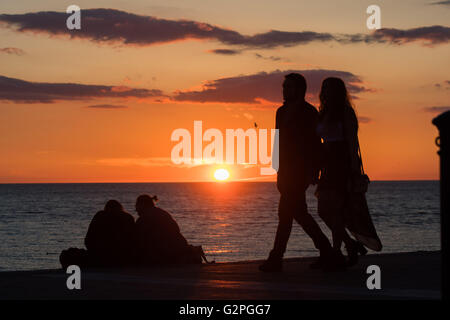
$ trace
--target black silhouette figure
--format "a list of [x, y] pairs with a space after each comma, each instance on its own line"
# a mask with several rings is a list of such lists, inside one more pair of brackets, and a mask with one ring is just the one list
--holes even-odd
[[278, 210], [279, 222], [273, 248], [267, 260], [258, 268], [262, 271], [271, 272], [282, 270], [282, 260], [291, 231], [292, 225], [294, 219], [298, 222], [313, 241], [315, 246], [320, 252], [319, 260], [311, 266], [315, 268], [325, 267], [331, 270], [342, 266], [344, 257], [335, 254], [328, 239], [322, 231], [317, 223], [308, 212], [305, 196], [305, 192], [308, 186], [317, 183], [320, 165], [319, 161], [320, 139], [316, 132], [316, 128], [319, 118], [317, 110], [311, 105], [305, 101], [306, 81], [301, 74], [291, 73], [286, 76], [283, 85], [283, 92], [284, 104], [276, 112], [276, 127], [279, 131], [279, 166], [277, 178], [277, 186], [281, 195]]
[[89, 265], [102, 267], [117, 266], [121, 266], [133, 264], [133, 257], [132, 250], [133, 246], [134, 224], [134, 218], [124, 210], [121, 204], [115, 200], [109, 200], [105, 205], [104, 210], [100, 211], [95, 215], [90, 224], [85, 239], [85, 245], [87, 249], [89, 260]]
[[323, 80], [320, 96], [320, 118], [317, 130], [324, 142], [322, 146], [322, 160], [321, 177], [317, 190], [319, 215], [331, 230], [333, 238], [333, 248], [339, 252], [343, 241], [348, 254], [348, 266], [358, 263], [358, 254], [365, 255], [367, 251], [362, 243], [351, 238], [345, 228], [349, 228], [356, 237], [375, 250], [381, 250], [381, 245], [370, 217], [364, 195], [365, 191], [357, 191], [355, 187], [359, 180], [365, 177], [362, 167], [362, 161], [360, 155], [358, 137], [358, 121], [344, 82], [338, 78], [331, 77]]
[[142, 265], [186, 264], [187, 263], [202, 263], [202, 257], [206, 260], [201, 246], [195, 246], [189, 245], [185, 237], [181, 234], [179, 226], [168, 212], [154, 205], [157, 200], [157, 196], [151, 197], [148, 195], [142, 195], [137, 198], [136, 207], [139, 217], [136, 222], [136, 258], [138, 263]]

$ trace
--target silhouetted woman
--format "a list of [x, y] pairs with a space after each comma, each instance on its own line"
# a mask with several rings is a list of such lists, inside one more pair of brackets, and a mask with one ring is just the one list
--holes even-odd
[[90, 224], [85, 239], [85, 244], [88, 251], [89, 260], [91, 265], [100, 267], [117, 266], [121, 266], [133, 264], [133, 257], [132, 253], [134, 229], [134, 218], [124, 210], [123, 206], [117, 200], [109, 200], [105, 205], [104, 210], [100, 211], [95, 215]]
[[[321, 176], [318, 187], [318, 208], [319, 214], [332, 232], [334, 249], [340, 252], [342, 242], [344, 243], [348, 254], [348, 265], [357, 264], [358, 254], [365, 254], [367, 251], [361, 243], [351, 238], [345, 229], [349, 211], [349, 204], [352, 199], [352, 185], [356, 178], [361, 177], [361, 161], [358, 151], [359, 147], [358, 138], [358, 121], [344, 82], [338, 78], [330, 77], [323, 81], [320, 94], [320, 106], [319, 110], [320, 118], [317, 130], [323, 141], [322, 163]], [[369, 236], [375, 232], [370, 220], [367, 224], [372, 228]]]

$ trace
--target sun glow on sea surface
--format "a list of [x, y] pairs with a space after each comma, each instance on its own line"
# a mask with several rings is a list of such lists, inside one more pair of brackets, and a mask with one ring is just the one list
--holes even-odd
[[230, 174], [229, 174], [228, 170], [221, 168], [223, 169], [217, 169], [214, 173], [214, 178], [219, 181], [223, 181], [229, 178]]

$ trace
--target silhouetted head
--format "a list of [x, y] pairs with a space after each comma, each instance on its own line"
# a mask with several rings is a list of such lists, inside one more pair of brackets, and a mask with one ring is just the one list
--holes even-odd
[[146, 194], [143, 194], [138, 197], [136, 201], [136, 211], [137, 211], [139, 216], [140, 216], [155, 207], [155, 203], [158, 199], [157, 200], [157, 196], [150, 196]]
[[296, 102], [294, 101], [304, 100], [307, 86], [305, 78], [301, 74], [295, 73], [291, 73], [286, 75], [283, 84], [283, 98], [285, 102]]
[[330, 115], [330, 119], [342, 119], [345, 109], [349, 108], [353, 111], [352, 103], [344, 82], [342, 79], [334, 77], [330, 77], [325, 79], [322, 83], [321, 91], [319, 95], [320, 103], [319, 109], [321, 116], [328, 114]]
[[104, 210], [105, 212], [110, 213], [115, 213], [124, 212], [124, 209], [120, 202], [116, 200], [109, 200], [105, 205]]

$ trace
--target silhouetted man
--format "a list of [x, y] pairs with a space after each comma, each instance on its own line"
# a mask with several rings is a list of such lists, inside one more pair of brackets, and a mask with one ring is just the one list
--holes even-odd
[[277, 187], [281, 195], [278, 210], [279, 221], [274, 246], [267, 260], [258, 268], [262, 271], [271, 272], [282, 270], [282, 260], [292, 228], [293, 218], [297, 221], [312, 239], [316, 248], [320, 250], [320, 258], [312, 267], [322, 267], [324, 263], [331, 263], [332, 249], [329, 241], [316, 222], [308, 212], [305, 196], [305, 192], [309, 185], [317, 182], [320, 166], [319, 161], [320, 139], [316, 132], [316, 128], [318, 121], [318, 112], [314, 107], [305, 101], [306, 81], [302, 74], [292, 73], [285, 76], [283, 87], [284, 104], [276, 112], [276, 129], [279, 129], [279, 166], [277, 178]]
[[135, 224], [133, 216], [126, 212], [118, 201], [114, 200], [109, 200], [106, 204], [104, 210], [100, 211], [95, 215], [90, 224], [85, 239], [85, 244], [88, 251], [89, 265], [103, 267], [109, 267], [129, 265], [133, 263], [132, 249], [133, 245], [133, 236], [135, 228]]

